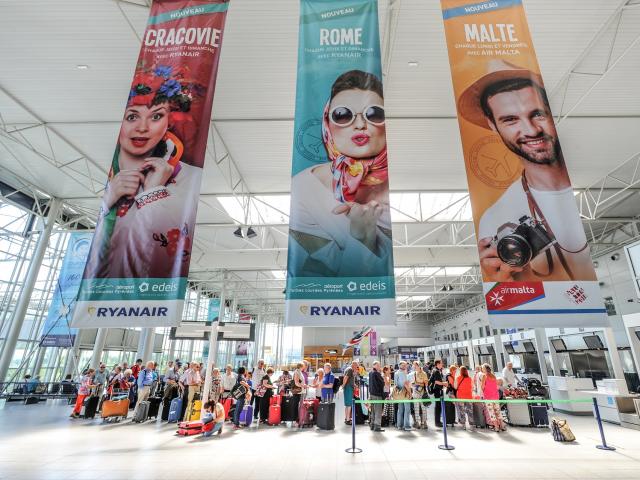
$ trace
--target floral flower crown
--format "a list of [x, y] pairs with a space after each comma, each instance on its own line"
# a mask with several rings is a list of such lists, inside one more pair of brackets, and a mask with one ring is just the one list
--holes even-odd
[[188, 112], [195, 95], [199, 95], [201, 87], [197, 84], [187, 79], [183, 68], [175, 69], [170, 66], [160, 65], [150, 69], [139, 69], [134, 77], [126, 106], [141, 105], [149, 107], [166, 102], [170, 103], [171, 109], [175, 111]]

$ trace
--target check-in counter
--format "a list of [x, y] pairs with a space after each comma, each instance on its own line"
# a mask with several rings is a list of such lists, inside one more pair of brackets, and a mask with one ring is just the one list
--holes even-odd
[[597, 402], [601, 418], [603, 421], [620, 425], [628, 428], [632, 428], [640, 430], [640, 412], [638, 412], [636, 404], [640, 402], [640, 395], [628, 393], [626, 382], [621, 379], [604, 379], [596, 382], [597, 390], [592, 390], [583, 392], [584, 394], [595, 397]]
[[[569, 400], [582, 399], [589, 395], [584, 391], [593, 390], [593, 381], [589, 378], [562, 377], [554, 376], [548, 376], [549, 395], [551, 400]], [[580, 415], [593, 415], [592, 403], [552, 403], [552, 406], [555, 411], [570, 413]]]

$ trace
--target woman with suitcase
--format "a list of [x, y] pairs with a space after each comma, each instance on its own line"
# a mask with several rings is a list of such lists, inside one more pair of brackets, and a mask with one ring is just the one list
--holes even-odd
[[492, 402], [486, 402], [487, 422], [488, 426], [497, 432], [506, 431], [506, 426], [502, 417], [499, 401], [499, 392], [497, 379], [493, 373], [491, 366], [486, 363], [482, 365], [482, 371], [484, 375], [482, 381], [483, 398], [486, 400], [492, 400]]
[[[90, 395], [92, 390], [96, 388], [96, 385], [93, 384], [93, 376], [96, 369], [90, 368], [82, 378], [79, 389], [75, 405], [73, 410], [70, 416], [72, 418], [79, 418], [85, 398], [86, 398]], [[97, 400], [96, 405], [97, 407]]]

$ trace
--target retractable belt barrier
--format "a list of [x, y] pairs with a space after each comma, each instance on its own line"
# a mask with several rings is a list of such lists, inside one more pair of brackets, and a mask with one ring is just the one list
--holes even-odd
[[352, 446], [344, 451], [348, 453], [360, 453], [364, 450], [356, 447], [356, 420], [355, 409], [357, 404], [367, 405], [380, 404], [423, 403], [433, 403], [440, 402], [441, 406], [442, 420], [442, 426], [444, 441], [443, 445], [438, 445], [438, 448], [444, 450], [452, 450], [456, 448], [448, 443], [445, 402], [456, 403], [488, 403], [511, 404], [538, 404], [543, 403], [547, 404], [580, 403], [592, 403], [595, 417], [597, 422], [602, 443], [595, 447], [602, 450], [614, 451], [615, 447], [607, 445], [598, 405], [595, 397], [574, 399], [560, 399], [556, 400], [546, 399], [510, 399], [496, 400], [474, 399], [464, 399], [439, 397], [439, 399], [435, 398], [388, 400], [352, 400]]

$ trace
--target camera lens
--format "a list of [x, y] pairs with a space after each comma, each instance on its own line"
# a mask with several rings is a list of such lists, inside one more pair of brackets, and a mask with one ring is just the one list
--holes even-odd
[[522, 236], [516, 234], [512, 234], [504, 237], [497, 242], [497, 252], [499, 257], [504, 263], [516, 267], [523, 267], [530, 262], [532, 255], [532, 250], [528, 241]]

